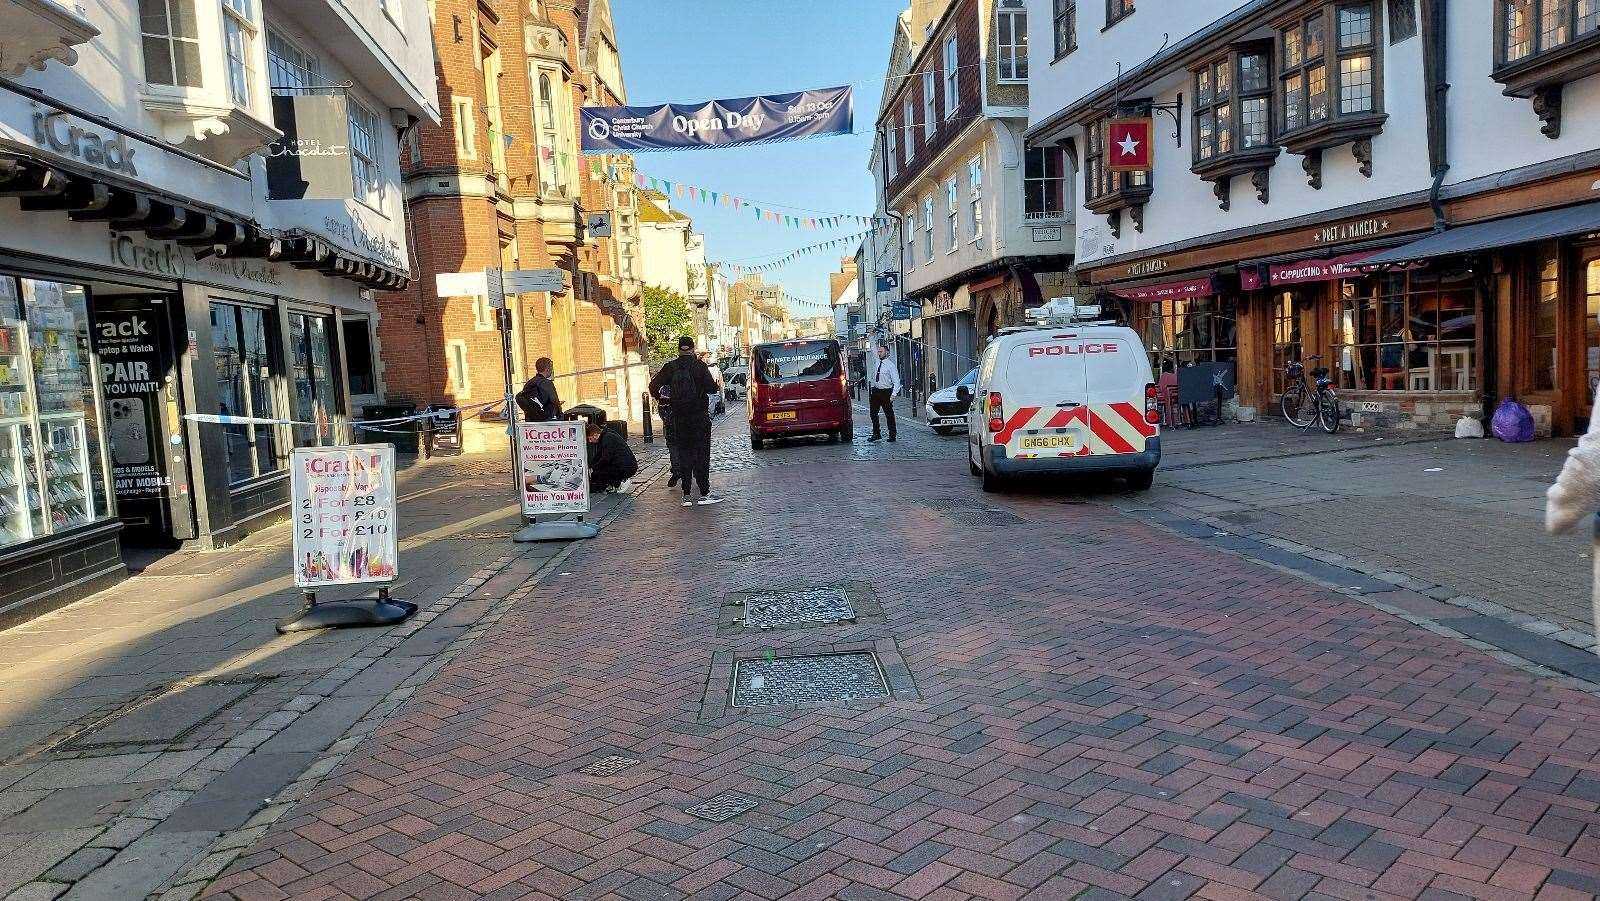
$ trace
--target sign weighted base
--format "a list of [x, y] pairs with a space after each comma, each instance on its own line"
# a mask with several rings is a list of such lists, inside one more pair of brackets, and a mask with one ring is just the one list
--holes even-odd
[[531, 522], [516, 531], [513, 535], [513, 541], [519, 543], [572, 540], [594, 538], [598, 533], [598, 527], [587, 522], [570, 520], [557, 520], [559, 521]]
[[418, 610], [417, 604], [390, 599], [386, 588], [380, 589], [379, 597], [329, 603], [317, 603], [314, 594], [306, 594], [307, 602], [300, 612], [277, 623], [277, 631], [281, 634], [330, 628], [385, 626], [397, 624], [413, 616]]

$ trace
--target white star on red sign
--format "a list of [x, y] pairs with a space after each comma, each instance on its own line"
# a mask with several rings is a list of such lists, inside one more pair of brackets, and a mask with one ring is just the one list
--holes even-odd
[[1134, 139], [1131, 134], [1125, 134], [1124, 137], [1118, 144], [1124, 156], [1135, 156], [1137, 152], [1140, 142]]

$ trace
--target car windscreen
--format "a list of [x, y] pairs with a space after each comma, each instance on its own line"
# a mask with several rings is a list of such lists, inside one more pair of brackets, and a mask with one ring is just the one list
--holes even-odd
[[976, 386], [978, 371], [975, 367], [967, 373], [957, 384], [957, 386], [964, 385], [970, 387]]
[[816, 341], [812, 342], [792, 342], [756, 347], [754, 354], [754, 369], [761, 384], [774, 384], [817, 380], [837, 376], [839, 359], [837, 343]]

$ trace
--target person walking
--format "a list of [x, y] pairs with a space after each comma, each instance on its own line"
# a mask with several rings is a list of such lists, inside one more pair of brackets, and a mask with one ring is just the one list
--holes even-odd
[[541, 357], [535, 361], [535, 374], [514, 397], [526, 422], [549, 422], [561, 419], [563, 410], [559, 395], [552, 379], [553, 363], [549, 357]]
[[889, 347], [880, 343], [876, 349], [877, 358], [872, 365], [868, 377], [869, 397], [869, 410], [873, 426], [870, 441], [879, 441], [882, 437], [878, 412], [882, 409], [887, 419], [888, 442], [895, 442], [897, 435], [893, 396], [901, 390], [900, 378], [895, 362], [889, 358]]
[[[709, 485], [711, 417], [709, 413], [708, 396], [717, 390], [715, 380], [704, 361], [697, 356], [693, 337], [685, 336], [678, 341], [679, 356], [665, 364], [651, 380], [650, 391], [659, 404], [665, 396], [671, 399], [667, 434], [676, 477], [682, 489], [682, 506], [718, 504], [722, 499], [711, 493]], [[699, 501], [691, 501], [691, 487], [698, 484]]]

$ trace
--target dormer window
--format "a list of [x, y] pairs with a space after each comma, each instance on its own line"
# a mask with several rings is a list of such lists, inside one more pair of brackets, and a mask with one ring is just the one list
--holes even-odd
[[1563, 85], [1600, 72], [1600, 0], [1495, 0], [1495, 57], [1492, 78], [1504, 85], [1505, 95], [1532, 99], [1535, 112], [1543, 123], [1542, 132], [1553, 139], [1559, 137]]
[[1371, 137], [1379, 133], [1386, 118], [1381, 109], [1381, 56], [1378, 52], [1380, 22], [1372, 0], [1353, 3], [1330, 3], [1278, 27], [1280, 59], [1277, 106], [1282, 123], [1278, 141], [1292, 153], [1301, 154], [1310, 185], [1320, 189], [1322, 151], [1350, 143], [1363, 175], [1371, 177]]
[[1202, 178], [1213, 182], [1220, 206], [1226, 211], [1230, 205], [1229, 190], [1233, 176], [1252, 172], [1260, 201], [1266, 202], [1266, 173], [1280, 152], [1272, 140], [1270, 46], [1264, 42], [1240, 46], [1194, 72], [1194, 141], [1192, 170]]

